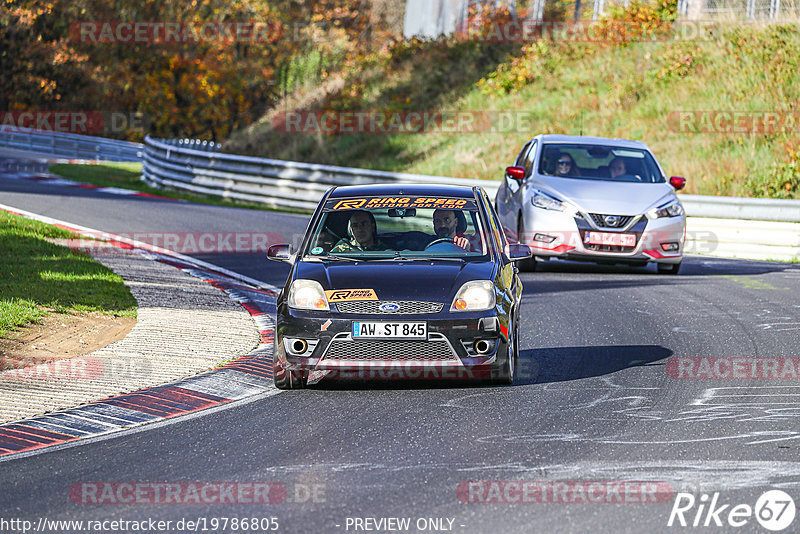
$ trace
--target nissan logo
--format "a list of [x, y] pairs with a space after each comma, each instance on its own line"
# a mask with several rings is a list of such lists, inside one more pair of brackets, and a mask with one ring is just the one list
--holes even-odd
[[603, 219], [606, 225], [610, 227], [615, 227], [619, 224], [620, 220], [619, 216], [612, 215], [608, 215], [603, 217]]
[[380, 311], [389, 313], [396, 312], [400, 309], [400, 305], [396, 303], [392, 302], [387, 302], [380, 305], [379, 308]]

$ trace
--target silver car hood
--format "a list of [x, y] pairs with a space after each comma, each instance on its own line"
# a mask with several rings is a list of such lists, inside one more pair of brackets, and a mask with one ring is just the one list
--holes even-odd
[[668, 183], [648, 184], [619, 182], [585, 179], [564, 178], [536, 175], [526, 185], [529, 189], [527, 196], [529, 198], [531, 188], [539, 189], [560, 199], [572, 203], [582, 211], [592, 213], [623, 215], [638, 215], [659, 204], [676, 197], [673, 187]]

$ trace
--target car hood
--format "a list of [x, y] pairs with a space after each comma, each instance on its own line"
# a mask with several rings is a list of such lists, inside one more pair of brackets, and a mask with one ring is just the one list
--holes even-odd
[[637, 215], [645, 212], [656, 205], [675, 197], [674, 189], [669, 183], [647, 184], [564, 178], [537, 175], [530, 183], [530, 188], [536, 188], [574, 204], [582, 211], [593, 213], [623, 215]]
[[489, 261], [473, 262], [431, 261], [397, 262], [360, 262], [356, 264], [348, 262], [299, 262], [296, 266], [294, 279], [312, 279], [318, 281], [325, 290], [340, 289], [373, 289], [380, 300], [411, 300], [435, 302], [450, 302], [463, 283], [473, 280], [492, 280], [494, 276], [494, 263]]

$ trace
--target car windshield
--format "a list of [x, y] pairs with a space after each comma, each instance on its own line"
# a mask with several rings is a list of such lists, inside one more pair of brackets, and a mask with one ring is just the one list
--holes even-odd
[[542, 149], [542, 155], [539, 167], [539, 174], [568, 178], [635, 183], [664, 183], [665, 179], [654, 159], [646, 150], [598, 145], [568, 144], [545, 144]]
[[401, 196], [388, 197], [376, 196], [359, 198], [333, 199], [327, 202], [322, 215], [313, 231], [307, 248], [304, 253], [304, 257], [370, 259], [403, 258], [471, 258], [483, 256], [488, 252], [475, 199]]

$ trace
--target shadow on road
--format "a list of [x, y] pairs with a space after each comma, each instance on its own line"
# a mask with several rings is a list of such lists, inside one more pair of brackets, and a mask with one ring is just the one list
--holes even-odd
[[522, 350], [520, 354], [516, 384], [521, 385], [560, 382], [608, 375], [629, 367], [642, 366], [665, 360], [673, 354], [671, 350], [659, 345], [610, 345], [608, 346], [584, 346], [545, 348]]

